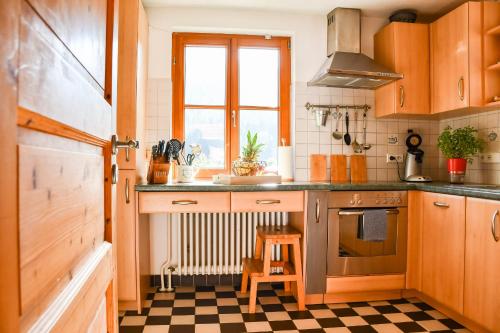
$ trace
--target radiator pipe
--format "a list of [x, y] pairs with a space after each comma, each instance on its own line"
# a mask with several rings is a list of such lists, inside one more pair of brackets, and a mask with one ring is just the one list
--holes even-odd
[[[159, 291], [162, 292], [173, 292], [174, 290], [172, 287], [172, 272], [175, 271], [175, 267], [171, 266], [172, 252], [172, 221], [167, 221], [168, 225], [167, 230], [168, 234], [167, 239], [168, 244], [167, 247], [167, 259], [162, 265], [160, 269], [160, 273], [161, 285]], [[165, 288], [165, 279], [164, 277], [166, 268], [168, 271], [168, 288]], [[172, 220], [172, 215], [168, 217]]]

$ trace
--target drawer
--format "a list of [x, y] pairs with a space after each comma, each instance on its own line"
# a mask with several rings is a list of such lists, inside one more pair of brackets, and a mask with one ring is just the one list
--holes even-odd
[[231, 192], [231, 211], [236, 212], [298, 212], [304, 210], [304, 191], [290, 191], [288, 192], [276, 191], [264, 192]]
[[139, 192], [139, 213], [158, 213], [165, 212], [172, 213], [195, 212], [211, 213], [214, 212], [230, 212], [230, 192], [169, 192]]

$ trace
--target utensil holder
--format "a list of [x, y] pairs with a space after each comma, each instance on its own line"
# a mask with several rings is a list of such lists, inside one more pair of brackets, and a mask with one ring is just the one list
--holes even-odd
[[150, 162], [147, 179], [149, 184], [166, 184], [168, 181], [168, 177], [170, 169], [170, 163], [165, 162], [161, 160], [156, 160], [151, 159]]

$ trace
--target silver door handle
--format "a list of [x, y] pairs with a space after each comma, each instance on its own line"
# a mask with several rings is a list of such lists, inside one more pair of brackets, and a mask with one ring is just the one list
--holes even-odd
[[130, 202], [129, 184], [129, 179], [127, 178], [126, 177], [125, 184], [125, 198], [126, 204], [129, 204]]
[[256, 200], [256, 204], [270, 205], [271, 204], [279, 204], [282, 202], [279, 200], [269, 199], [271, 200]]
[[135, 140], [130, 140], [122, 142], [123, 141], [119, 141], [116, 135], [113, 135], [111, 139], [111, 151], [113, 155], [117, 154], [118, 149], [128, 148], [133, 149], [138, 149], [139, 147], [139, 141]]
[[116, 164], [113, 164], [111, 168], [111, 183], [113, 184], [117, 184], [118, 178], [118, 169]]
[[320, 221], [320, 199], [316, 199], [316, 223], [319, 223]]
[[496, 243], [497, 242], [500, 240], [500, 239], [499, 235], [498, 237], [496, 231], [496, 225], [497, 217], [500, 211], [496, 210], [493, 215], [492, 217], [491, 224], [491, 229], [492, 235]]
[[433, 203], [434, 205], [434, 206], [442, 208], [449, 208], [449, 204], [443, 202], [439, 202], [437, 201]]
[[[340, 210], [338, 213], [339, 216], [363, 216], [364, 214], [364, 212], [359, 210], [351, 211], [353, 210]], [[397, 215], [399, 214], [399, 210], [397, 209], [387, 209], [386, 212], [386, 214], [391, 215]]]

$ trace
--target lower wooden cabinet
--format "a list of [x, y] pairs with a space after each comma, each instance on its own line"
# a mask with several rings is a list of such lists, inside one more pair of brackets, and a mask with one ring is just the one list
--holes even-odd
[[492, 332], [500, 332], [500, 215], [500, 202], [496, 201], [472, 198], [467, 198], [465, 258], [464, 312], [465, 316]]
[[463, 313], [463, 301], [465, 242], [465, 197], [454, 196], [434, 193], [424, 193], [423, 199], [422, 230], [422, 292], [442, 304], [459, 313]]

